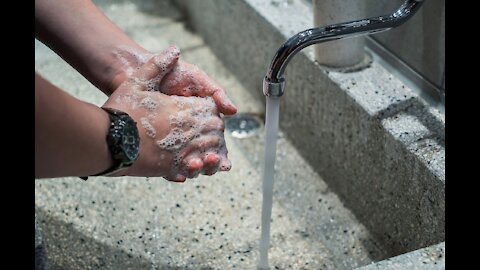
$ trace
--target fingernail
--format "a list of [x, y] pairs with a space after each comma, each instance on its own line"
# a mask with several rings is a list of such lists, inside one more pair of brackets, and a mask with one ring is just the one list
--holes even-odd
[[203, 163], [200, 158], [192, 158], [188, 163], [188, 170], [190, 170], [192, 171], [201, 169], [203, 167]]
[[217, 164], [220, 160], [220, 158], [217, 154], [209, 153], [210, 154], [206, 154], [204, 159], [204, 163], [209, 166], [213, 166]]

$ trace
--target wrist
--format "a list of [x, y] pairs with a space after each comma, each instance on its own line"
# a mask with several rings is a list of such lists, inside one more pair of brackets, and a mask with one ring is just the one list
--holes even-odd
[[103, 171], [111, 167], [113, 162], [108, 145], [106, 139], [109, 131], [110, 121], [108, 113], [102, 109], [98, 107], [91, 104], [86, 104], [90, 107], [94, 107], [94, 113], [91, 118], [92, 125], [96, 126], [91, 129], [99, 132], [93, 137], [91, 137], [91, 142], [90, 153], [86, 155], [91, 162], [88, 162], [91, 166], [87, 175], [93, 175]]
[[109, 96], [130, 76], [153, 55], [149, 52], [136, 44], [132, 47], [124, 46], [117, 46], [112, 49], [109, 55], [108, 64], [107, 63], [108, 68], [103, 69], [107, 73], [104, 74], [106, 85], [102, 90]]
[[140, 144], [140, 139], [136, 122], [125, 112], [119, 110], [106, 107], [101, 107], [107, 113], [110, 121], [107, 134], [105, 139], [111, 159], [111, 166], [104, 170], [92, 176], [114, 176], [125, 175], [126, 170], [138, 159]]

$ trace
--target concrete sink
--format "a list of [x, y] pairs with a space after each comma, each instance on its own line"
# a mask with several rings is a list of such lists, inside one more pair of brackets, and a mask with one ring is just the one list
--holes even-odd
[[[445, 196], [443, 115], [431, 109], [415, 94], [375, 62], [366, 70], [348, 74], [325, 71], [314, 63], [311, 50], [306, 50], [293, 60], [286, 75], [288, 80], [280, 111], [281, 130], [278, 142], [272, 223], [270, 258], [271, 269], [445, 269], [444, 221]], [[35, 209], [48, 269], [255, 269], [259, 255], [263, 137], [262, 133], [249, 138], [237, 139], [226, 133], [227, 144], [233, 167], [230, 172], [189, 180], [183, 184], [170, 183], [160, 178], [125, 177], [112, 179], [92, 177], [86, 182], [76, 178], [35, 180]], [[312, 26], [303, 16], [295, 21], [289, 17], [276, 24], [283, 13], [294, 15], [304, 12], [308, 7], [301, 1], [292, 2], [243, 0], [239, 1], [175, 1], [175, 6], [168, 1], [101, 1], [96, 2], [108, 16], [140, 44], [152, 51], [158, 51], [176, 43], [181, 49], [183, 59], [196, 64], [225, 88], [242, 113], [253, 113], [263, 118], [265, 107], [261, 89], [262, 80], [271, 58], [278, 47], [289, 35]], [[36, 69], [52, 82], [80, 98], [98, 105], [102, 104], [107, 98], [46, 47], [36, 41]], [[276, 10], [271, 17], [264, 14], [267, 7]]]

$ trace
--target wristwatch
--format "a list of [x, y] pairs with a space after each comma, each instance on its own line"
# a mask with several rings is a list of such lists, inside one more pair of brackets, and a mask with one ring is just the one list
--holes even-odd
[[[108, 146], [113, 162], [112, 166], [106, 170], [98, 174], [92, 175], [93, 176], [109, 176], [124, 170], [133, 164], [133, 162], [139, 157], [140, 143], [140, 139], [136, 122], [126, 113], [115, 109], [102, 107], [109, 115], [110, 121], [110, 125], [107, 137], [106, 138]], [[84, 181], [88, 179], [88, 177], [81, 177]]]

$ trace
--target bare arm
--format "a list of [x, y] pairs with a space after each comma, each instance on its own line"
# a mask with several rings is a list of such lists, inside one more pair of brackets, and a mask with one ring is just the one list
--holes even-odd
[[35, 78], [35, 177], [40, 178], [64, 176], [75, 176], [92, 175], [103, 171], [111, 166], [111, 160], [106, 140], [110, 120], [107, 113], [97, 106], [78, 100], [50, 83], [36, 73]]
[[[121, 83], [131, 75], [134, 70], [144, 64], [153, 55], [131, 39], [102, 13], [90, 0], [35, 0], [35, 10], [36, 38], [48, 46], [58, 54], [98, 88], [109, 96], [114, 92]], [[235, 114], [237, 110], [222, 88], [213, 80], [193, 65], [180, 60], [177, 65], [163, 83], [168, 85], [168, 95], [212, 97], [218, 107], [220, 112], [229, 115]]]
[[148, 52], [132, 40], [120, 29], [113, 23], [89, 0], [77, 0], [73, 1], [65, 0], [60, 1], [42, 0], [35, 0], [35, 37], [48, 46], [83, 75], [98, 88], [108, 95], [116, 88], [112, 86], [115, 76], [122, 74], [121, 65], [113, 53], [116, 47], [120, 45], [130, 47], [140, 52]]
[[[173, 46], [165, 51], [154, 56], [142, 66], [109, 97], [104, 106], [125, 112], [137, 123], [140, 139], [140, 151], [138, 159], [121, 174], [133, 176], [162, 176], [168, 180], [182, 182], [189, 178], [193, 178], [201, 174], [211, 175], [217, 172], [230, 170], [231, 164], [227, 157], [228, 153], [223, 135], [224, 126], [212, 97], [186, 97], [166, 95], [160, 92], [147, 91], [151, 85], [152, 80], [162, 79], [178, 61], [179, 51]], [[106, 139], [110, 122], [108, 114], [95, 105], [80, 101], [59, 89], [36, 74], [35, 87], [35, 178], [70, 176], [84, 176], [93, 175], [104, 171], [112, 165]]]

